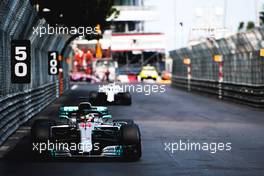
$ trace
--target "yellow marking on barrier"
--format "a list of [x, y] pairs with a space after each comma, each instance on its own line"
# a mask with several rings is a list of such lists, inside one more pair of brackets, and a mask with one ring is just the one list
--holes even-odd
[[263, 57], [264, 57], [264, 49], [260, 49], [260, 56]]
[[223, 55], [214, 55], [214, 61], [217, 62], [222, 62], [223, 61], [222, 56]]

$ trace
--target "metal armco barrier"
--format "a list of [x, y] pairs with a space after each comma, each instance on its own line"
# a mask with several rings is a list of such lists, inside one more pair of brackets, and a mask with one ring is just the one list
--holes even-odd
[[[21, 1], [17, 0], [1, 0], [0, 3], [0, 78], [1, 82], [0, 87], [0, 145], [22, 124], [42, 110], [45, 107], [59, 96], [59, 80], [57, 75], [48, 75], [48, 51], [56, 51], [61, 52], [66, 42], [70, 36], [64, 35], [50, 35], [46, 34], [41, 36], [33, 32], [33, 28], [47, 27], [47, 22], [43, 19], [39, 19], [37, 13], [31, 5], [29, 0], [25, 0]], [[11, 40], [30, 40], [31, 44], [31, 80], [29, 84], [15, 84], [11, 83]], [[63, 91], [66, 91], [69, 86], [68, 75], [64, 74], [63, 75]], [[62, 62], [62, 67], [64, 73], [68, 72], [68, 66], [66, 62]], [[68, 47], [65, 54], [66, 56], [72, 50]]]
[[[261, 108], [264, 107], [264, 86], [253, 86], [234, 84], [226, 83], [222, 83], [221, 88], [221, 95], [223, 99], [235, 101], [240, 103], [245, 104], [252, 106]], [[200, 80], [196, 80], [192, 79], [191, 84], [190, 86], [192, 91], [200, 92], [212, 95], [218, 98], [219, 98], [219, 83], [216, 81]], [[176, 77], [178, 78], [173, 78], [173, 81], [172, 86], [178, 88], [184, 89], [187, 90], [188, 88], [188, 81], [186, 78], [182, 78]]]
[[16, 131], [19, 126], [28, 120], [39, 112], [54, 100], [56, 99], [56, 94], [58, 90], [58, 84], [47, 84], [49, 85], [44, 85], [36, 89], [32, 90], [28, 90], [24, 92], [12, 95], [4, 98], [5, 99], [0, 100], [1, 107], [0, 108], [0, 115], [1, 113], [0, 122], [0, 145], [15, 131]]
[[[260, 54], [262, 49], [264, 48], [264, 28], [258, 28], [245, 33], [239, 33], [229, 37], [216, 40], [209, 39], [199, 44], [193, 46], [171, 51], [170, 54], [173, 59], [173, 76], [172, 85], [175, 87], [182, 88], [188, 90], [201, 92], [213, 95], [221, 99], [226, 99], [235, 101], [257, 107], [264, 107], [264, 57]], [[188, 73], [188, 68], [184, 63], [184, 58], [190, 58], [191, 73]], [[188, 74], [191, 74], [191, 80], [188, 80]]]

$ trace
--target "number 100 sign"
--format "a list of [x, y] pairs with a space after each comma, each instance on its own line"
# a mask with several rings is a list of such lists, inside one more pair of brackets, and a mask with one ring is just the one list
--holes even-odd
[[49, 52], [48, 53], [48, 71], [49, 75], [58, 75], [59, 71], [59, 65], [58, 52], [56, 51], [51, 51]]
[[12, 40], [11, 43], [11, 82], [14, 83], [30, 83], [31, 79], [31, 52], [30, 47], [31, 45], [29, 40]]

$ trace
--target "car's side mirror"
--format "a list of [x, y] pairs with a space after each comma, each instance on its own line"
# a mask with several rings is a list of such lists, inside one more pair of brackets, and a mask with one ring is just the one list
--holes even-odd
[[111, 119], [112, 117], [112, 115], [103, 115], [102, 118], [105, 119]]
[[60, 117], [59, 115], [60, 119], [65, 119], [69, 121], [70, 125], [74, 125], [75, 123], [75, 121], [67, 116], [65, 115], [60, 115]]

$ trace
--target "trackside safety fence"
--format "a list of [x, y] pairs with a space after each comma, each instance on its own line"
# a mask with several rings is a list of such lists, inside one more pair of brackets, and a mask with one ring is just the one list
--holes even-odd
[[[59, 81], [58, 76], [54, 76], [48, 74], [48, 51], [56, 51], [61, 52], [62, 49], [69, 36], [63, 35], [49, 35], [47, 34], [40, 37], [33, 32], [33, 28], [48, 26], [45, 20], [38, 17], [37, 13], [31, 5], [29, 0], [25, 0], [21, 1], [17, 0], [1, 0], [0, 3], [0, 82], [0, 145], [22, 124], [39, 112], [56, 98], [59, 94]], [[31, 80], [29, 84], [17, 84], [11, 83], [11, 40], [30, 40], [31, 44]], [[63, 78], [64, 90], [67, 90], [69, 84], [67, 74], [63, 74]], [[62, 62], [63, 72], [68, 73], [68, 67], [66, 63]], [[68, 49], [66, 50], [69, 52], [72, 50]]]
[[0, 101], [2, 105], [0, 108], [1, 117], [0, 122], [0, 130], [1, 134], [0, 143], [4, 142], [14, 131], [16, 131], [19, 126], [28, 120], [39, 112], [45, 107], [52, 101], [56, 98], [56, 96], [58, 88], [58, 84], [55, 84], [51, 83], [53, 84], [44, 85], [36, 89], [32, 90], [27, 90], [23, 92], [15, 94], [13, 94], [1, 100]]
[[248, 32], [239, 33], [229, 37], [216, 40], [209, 39], [199, 44], [193, 46], [171, 51], [170, 54], [173, 59], [173, 75], [172, 86], [185, 89], [191, 91], [196, 91], [214, 95], [221, 99], [226, 99], [257, 107], [264, 107], [264, 28], [258, 28]]

